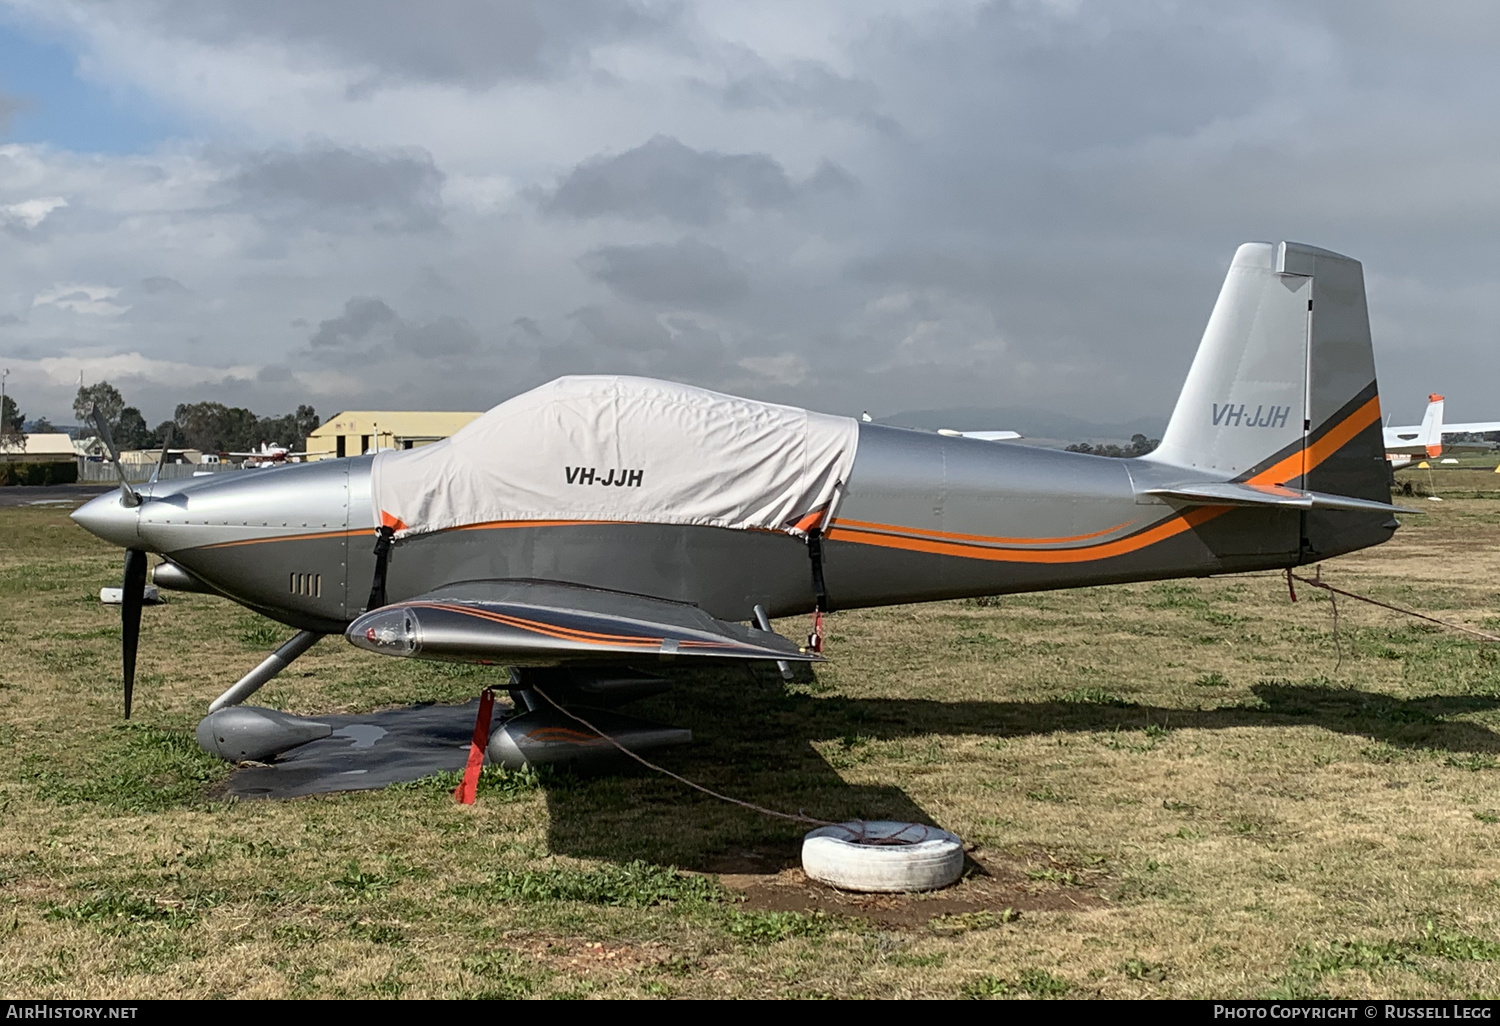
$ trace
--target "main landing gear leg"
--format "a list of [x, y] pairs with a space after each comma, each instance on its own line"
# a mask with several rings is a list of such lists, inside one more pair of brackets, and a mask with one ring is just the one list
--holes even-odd
[[[762, 632], [773, 633], [769, 618], [765, 609], [762, 605], [757, 604], [753, 607], [753, 612], [757, 625]], [[785, 660], [777, 660], [776, 664], [784, 681], [791, 682], [794, 678], [794, 672], [789, 662]]]
[[223, 708], [240, 704], [285, 669], [290, 663], [310, 649], [323, 635], [309, 631], [302, 631], [284, 644], [210, 704], [209, 711], [213, 713]]

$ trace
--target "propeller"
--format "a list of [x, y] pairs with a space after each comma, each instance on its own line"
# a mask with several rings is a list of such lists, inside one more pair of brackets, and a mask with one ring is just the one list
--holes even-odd
[[139, 549], [126, 549], [125, 556], [121, 606], [122, 612], [123, 702], [125, 720], [130, 718], [145, 585], [147, 568], [147, 553]]
[[[127, 548], [125, 552], [121, 608], [124, 717], [130, 718], [147, 568], [147, 552], [136, 548]], [[106, 420], [96, 405], [90, 415], [108, 452], [121, 483], [121, 503], [128, 507], [138, 507], [143, 500], [141, 495], [132, 488], [126, 476]], [[152, 479], [153, 483], [162, 466], [160, 461]]]
[[114, 442], [106, 420], [96, 405], [91, 408], [90, 416], [98, 431], [100, 439], [104, 444], [121, 483], [121, 503], [128, 507], [137, 507], [142, 503], [142, 497], [130, 485], [120, 460], [119, 452]]
[[167, 463], [170, 445], [173, 440], [174, 428], [172, 423], [168, 421], [162, 440], [162, 447], [158, 463], [151, 475], [148, 483], [153, 485], [158, 481], [162, 468]]

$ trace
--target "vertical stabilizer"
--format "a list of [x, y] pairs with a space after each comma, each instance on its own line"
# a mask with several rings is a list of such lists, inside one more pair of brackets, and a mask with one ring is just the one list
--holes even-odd
[[1347, 257], [1296, 243], [1247, 243], [1238, 249], [1160, 447], [1146, 459], [1192, 471], [1194, 476], [1261, 485], [1285, 485], [1311, 491], [1389, 502], [1389, 489], [1361, 264]]
[[1306, 416], [1306, 380], [1308, 308], [1313, 296], [1310, 277], [1282, 272], [1279, 247], [1266, 243], [1246, 243], [1237, 250], [1163, 439], [1150, 459], [1202, 472], [1206, 476], [1229, 480], [1261, 463], [1267, 456], [1301, 444]]
[[1417, 442], [1424, 447], [1427, 455], [1432, 458], [1441, 455], [1443, 444], [1443, 416], [1445, 397], [1435, 393], [1429, 395], [1429, 401], [1420, 427]]

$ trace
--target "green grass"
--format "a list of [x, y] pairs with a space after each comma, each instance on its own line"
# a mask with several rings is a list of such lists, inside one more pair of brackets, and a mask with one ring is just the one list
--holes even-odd
[[167, 903], [133, 894], [105, 889], [79, 902], [49, 905], [44, 912], [44, 918], [51, 921], [84, 923], [112, 933], [127, 932], [146, 925], [158, 925], [181, 930], [198, 922], [202, 901]]
[[486, 886], [496, 900], [536, 903], [575, 902], [603, 906], [642, 908], [669, 903], [718, 903], [726, 900], [726, 892], [711, 878], [686, 875], [671, 869], [636, 860], [622, 865], [606, 865], [594, 870], [563, 868], [504, 872]]
[[177, 807], [206, 805], [205, 786], [228, 777], [228, 765], [203, 751], [189, 733], [121, 722], [108, 728], [89, 755], [88, 771], [82, 773], [60, 768], [43, 756], [24, 760], [32, 770], [21, 778], [31, 785], [39, 799], [62, 805], [88, 804], [110, 812], [151, 813]]

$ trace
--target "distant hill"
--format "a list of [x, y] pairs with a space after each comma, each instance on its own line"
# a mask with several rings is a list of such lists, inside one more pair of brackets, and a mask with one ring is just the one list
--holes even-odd
[[963, 431], [976, 430], [1016, 430], [1029, 439], [1071, 442], [1127, 441], [1137, 432], [1152, 438], [1161, 438], [1167, 422], [1165, 417], [1143, 417], [1124, 422], [1102, 423], [1045, 410], [1026, 407], [957, 407], [948, 409], [908, 411], [876, 419], [880, 423], [895, 426], [935, 430], [945, 428]]

